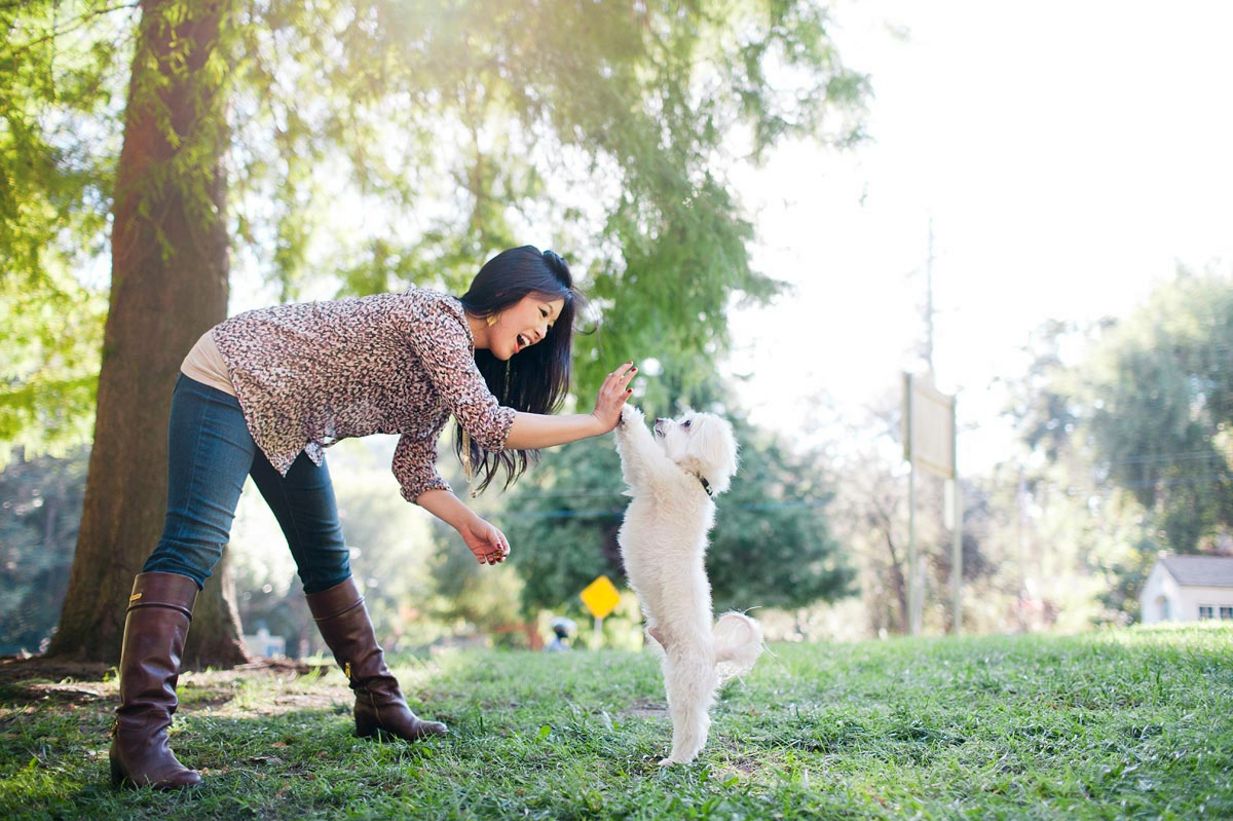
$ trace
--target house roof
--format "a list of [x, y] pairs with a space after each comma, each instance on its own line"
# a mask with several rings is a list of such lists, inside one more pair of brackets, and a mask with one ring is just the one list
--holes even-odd
[[1233, 557], [1188, 555], [1161, 556], [1160, 561], [1168, 572], [1182, 585], [1212, 587], [1233, 587]]

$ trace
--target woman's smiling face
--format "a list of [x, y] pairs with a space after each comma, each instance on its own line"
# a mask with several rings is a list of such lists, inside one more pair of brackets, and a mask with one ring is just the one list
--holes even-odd
[[505, 361], [530, 346], [542, 341], [560, 314], [565, 304], [563, 298], [550, 298], [544, 295], [530, 294], [497, 315], [497, 321], [487, 328], [488, 349], [499, 360]]

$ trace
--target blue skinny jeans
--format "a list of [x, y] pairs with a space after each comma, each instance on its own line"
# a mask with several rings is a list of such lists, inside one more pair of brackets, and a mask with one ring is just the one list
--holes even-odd
[[344, 541], [331, 480], [325, 462], [319, 467], [302, 453], [283, 478], [256, 445], [248, 429], [237, 398], [180, 374], [174, 387], [169, 426], [168, 500], [163, 536], [143, 567], [143, 572], [167, 572], [190, 577], [202, 588], [226, 546], [245, 478], [251, 475], [286, 536], [306, 594], [322, 591], [350, 578], [349, 553]]

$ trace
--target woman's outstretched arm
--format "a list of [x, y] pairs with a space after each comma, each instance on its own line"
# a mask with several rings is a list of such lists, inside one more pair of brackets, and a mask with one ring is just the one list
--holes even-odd
[[620, 419], [621, 410], [631, 393], [628, 386], [637, 370], [630, 361], [607, 376], [598, 394], [594, 411], [588, 414], [552, 415], [517, 412], [504, 445], [506, 449], [527, 450], [551, 447], [606, 433], [614, 429]]

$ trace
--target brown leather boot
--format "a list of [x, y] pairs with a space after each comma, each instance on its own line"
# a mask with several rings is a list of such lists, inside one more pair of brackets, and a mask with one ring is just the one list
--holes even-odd
[[195, 581], [183, 575], [153, 572], [139, 574], [135, 578], [126, 617], [119, 671], [121, 705], [117, 709], [110, 754], [111, 776], [113, 785], [150, 786], [160, 790], [195, 786], [203, 780], [198, 773], [183, 766], [169, 748], [167, 732], [178, 704], [175, 690], [184, 646], [198, 589]]
[[385, 664], [382, 648], [378, 644], [364, 601], [352, 578], [332, 587], [306, 596], [311, 611], [322, 635], [349, 680], [356, 697], [354, 712], [357, 735], [361, 737], [387, 734], [411, 741], [430, 735], [444, 735], [447, 731], [446, 726], [439, 722], [420, 720], [408, 707], [402, 695], [397, 681]]

